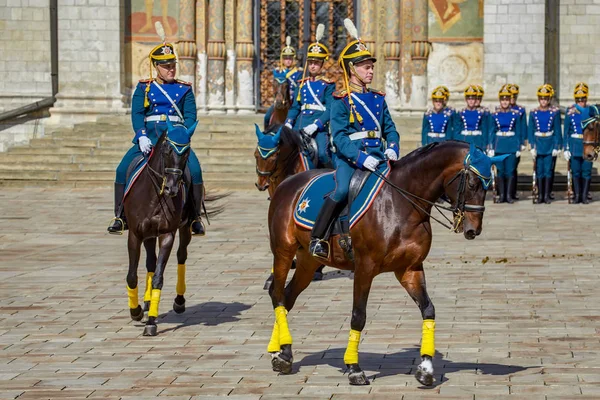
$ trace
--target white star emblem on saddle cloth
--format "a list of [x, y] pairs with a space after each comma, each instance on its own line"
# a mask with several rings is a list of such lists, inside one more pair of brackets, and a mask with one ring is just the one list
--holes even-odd
[[309, 209], [309, 205], [310, 199], [305, 198], [305, 199], [300, 202], [298, 206], [298, 212], [301, 213], [307, 210], [308, 207]]

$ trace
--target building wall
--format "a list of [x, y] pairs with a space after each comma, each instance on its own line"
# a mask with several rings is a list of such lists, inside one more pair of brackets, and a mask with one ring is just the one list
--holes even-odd
[[561, 0], [560, 5], [560, 97], [562, 105], [567, 105], [573, 102], [573, 91], [575, 83], [582, 81], [586, 82], [590, 87], [590, 100], [596, 102], [600, 99], [600, 47], [597, 42], [600, 32], [600, 0]]
[[484, 8], [484, 65], [483, 76], [486, 93], [484, 103], [496, 103], [497, 93], [502, 84], [509, 83], [517, 83], [520, 87], [520, 93], [519, 102], [527, 105], [537, 103], [535, 94], [538, 86], [544, 83], [545, 5], [545, 0], [486, 0]]

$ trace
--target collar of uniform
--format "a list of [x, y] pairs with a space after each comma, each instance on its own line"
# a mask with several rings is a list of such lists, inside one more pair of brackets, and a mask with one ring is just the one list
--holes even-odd
[[366, 86], [359, 85], [352, 82], [349, 82], [349, 86], [351, 91], [357, 93], [365, 93], [368, 91], [366, 87]]

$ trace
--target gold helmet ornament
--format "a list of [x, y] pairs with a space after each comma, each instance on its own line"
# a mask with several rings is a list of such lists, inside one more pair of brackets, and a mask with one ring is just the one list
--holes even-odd
[[509, 92], [510, 91], [512, 95], [517, 96], [519, 95], [520, 91], [519, 85], [515, 84], [508, 84], [509, 88]]
[[475, 96], [476, 98], [479, 94], [479, 91], [476, 85], [469, 85], [464, 91], [464, 96], [467, 97]]
[[286, 57], [292, 57], [292, 58], [296, 56], [296, 52], [294, 48], [291, 45], [291, 37], [287, 35], [286, 40], [286, 46], [281, 50], [280, 57], [280, 66], [282, 70], [284, 67], [283, 62], [283, 58]]
[[450, 96], [450, 92], [448, 88], [445, 86], [442, 85], [438, 87], [441, 89], [442, 89], [445, 95], [445, 99], [446, 101], [449, 100]]
[[588, 90], [585, 86], [579, 85], [580, 86], [576, 86], [574, 90], [574, 97], [575, 99], [582, 98], [587, 98], [588, 96]]
[[446, 93], [442, 86], [438, 86], [432, 91], [431, 96], [432, 100], [445, 100], [446, 98]]
[[483, 98], [483, 97], [485, 93], [484, 89], [482, 85], [476, 85], [476, 88], [478, 92], [477, 96], [481, 98]]
[[554, 91], [553, 87], [549, 84], [542, 84], [537, 90], [537, 96], [540, 97], [546, 97], [550, 98], [554, 95]]
[[[369, 60], [376, 62], [376, 59], [368, 49], [364, 42], [360, 39], [357, 28], [351, 20], [347, 18], [344, 21], [344, 25], [349, 34], [355, 40], [351, 40], [342, 51], [339, 57], [338, 62], [342, 70], [346, 90], [348, 97], [348, 101], [351, 109], [349, 121], [353, 124], [356, 115], [357, 122], [362, 123], [363, 118], [356, 110], [351, 94], [351, 89], [349, 84], [350, 72], [354, 70], [354, 65]], [[362, 79], [357, 75], [358, 79]]]
[[[166, 36], [163, 25], [159, 20], [155, 24], [155, 28], [157, 33], [160, 38], [162, 43], [154, 47], [150, 52], [148, 57], [149, 61], [150, 80], [153, 80], [152, 71], [152, 67], [157, 65], [177, 62], [177, 58], [173, 44], [169, 43], [166, 43]], [[151, 85], [148, 83], [145, 90], [144, 108], [149, 106], [148, 93]]]
[[[324, 35], [325, 27], [323, 24], [319, 24], [316, 29], [315, 42], [310, 44], [308, 48], [308, 51], [303, 72], [301, 88], [304, 83], [304, 79], [306, 75], [306, 71], [308, 70], [308, 60], [315, 60], [325, 62], [329, 57], [329, 52], [326, 46], [320, 42]], [[298, 90], [297, 100], [300, 101], [302, 91]]]
[[510, 89], [511, 86], [508, 84], [504, 84], [500, 89], [498, 95], [499, 99], [503, 97], [512, 97], [513, 95], [513, 94]]

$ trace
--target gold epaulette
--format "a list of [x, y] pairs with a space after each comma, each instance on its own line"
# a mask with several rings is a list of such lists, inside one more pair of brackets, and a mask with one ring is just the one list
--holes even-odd
[[379, 95], [384, 96], [386, 95], [385, 92], [375, 89], [371, 88], [369, 88], [369, 91]]
[[570, 107], [567, 113], [569, 115], [579, 114], [579, 110], [577, 110], [577, 108], [573, 106], [571, 107]]
[[180, 84], [183, 84], [188, 86], [192, 86], [192, 83], [184, 81], [177, 79], [176, 82]]
[[321, 76], [316, 79], [316, 80], [320, 80], [328, 84], [334, 83], [334, 81], [324, 76]]
[[347, 97], [348, 94], [346, 90], [344, 89], [336, 91], [333, 93], [333, 97], [338, 98], [342, 98]]
[[141, 79], [140, 78], [139, 83], [150, 83], [154, 81], [154, 79]]

